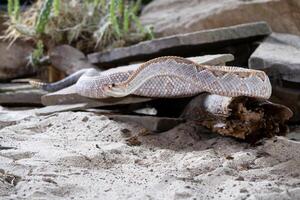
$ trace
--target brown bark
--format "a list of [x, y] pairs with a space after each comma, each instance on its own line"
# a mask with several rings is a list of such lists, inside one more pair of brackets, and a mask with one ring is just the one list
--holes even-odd
[[204, 126], [213, 131], [226, 136], [230, 136], [245, 140], [254, 141], [263, 137], [271, 137], [275, 135], [284, 135], [288, 130], [286, 123], [289, 118], [291, 118], [293, 114], [291, 110], [285, 106], [273, 103], [269, 101], [254, 98], [244, 97], [228, 97], [204, 93], [194, 98], [187, 106], [183, 112], [181, 117], [190, 120], [196, 120], [200, 125]]

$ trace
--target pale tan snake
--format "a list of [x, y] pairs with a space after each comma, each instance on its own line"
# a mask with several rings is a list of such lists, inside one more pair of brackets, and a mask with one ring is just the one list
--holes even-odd
[[[268, 76], [263, 71], [248, 69], [237, 67], [201, 65], [185, 58], [170, 56], [153, 59], [140, 65], [111, 69], [103, 72], [99, 72], [93, 69], [85, 71], [79, 72], [73, 76], [73, 82], [76, 82], [76, 92], [80, 95], [92, 98], [123, 97], [130, 95], [136, 95], [148, 97], [159, 97], [168, 98], [187, 97], [196, 95], [202, 92], [207, 92], [220, 95], [233, 97], [244, 96], [266, 99], [270, 97], [272, 89]], [[48, 84], [35, 82], [31, 82], [34, 86], [39, 86], [47, 90], [53, 90], [54, 84]], [[61, 81], [60, 87], [55, 88], [61, 88], [66, 81]]]

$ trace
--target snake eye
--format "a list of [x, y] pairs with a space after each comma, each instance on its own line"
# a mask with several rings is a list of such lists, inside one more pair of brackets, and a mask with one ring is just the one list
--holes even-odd
[[111, 87], [115, 87], [116, 85], [117, 84], [113, 83], [112, 82]]

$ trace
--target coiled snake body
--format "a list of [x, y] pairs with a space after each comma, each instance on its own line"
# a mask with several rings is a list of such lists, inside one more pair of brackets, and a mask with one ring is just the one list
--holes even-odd
[[[268, 76], [262, 71], [248, 69], [236, 67], [200, 65], [190, 60], [179, 57], [169, 56], [167, 57], [160, 57], [149, 61], [139, 66], [137, 65], [112, 69], [103, 72], [99, 72], [93, 69], [86, 71], [79, 72], [73, 76], [76, 81], [76, 92], [80, 95], [92, 98], [123, 97], [129, 95], [136, 95], [148, 97], [159, 97], [170, 98], [194, 96], [202, 92], [207, 92], [224, 96], [236, 97], [239, 96], [246, 96], [267, 99], [270, 97], [272, 88]], [[39, 86], [47, 90], [51, 90], [59, 84], [48, 84], [31, 82], [34, 86]], [[65, 80], [60, 82], [61, 85], [66, 82]]]

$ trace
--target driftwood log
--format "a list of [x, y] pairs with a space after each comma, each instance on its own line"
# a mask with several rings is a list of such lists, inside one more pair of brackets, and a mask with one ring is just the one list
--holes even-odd
[[204, 93], [191, 100], [184, 110], [181, 116], [184, 119], [197, 121], [200, 125], [204, 126], [212, 131], [226, 136], [230, 136], [241, 139], [250, 141], [254, 141], [263, 137], [271, 137], [275, 135], [285, 135], [289, 129], [286, 124], [287, 120], [291, 118], [293, 114], [291, 110], [285, 106], [273, 103], [269, 101], [257, 99], [258, 98], [239, 97], [235, 98], [209, 94], [208, 93]]

